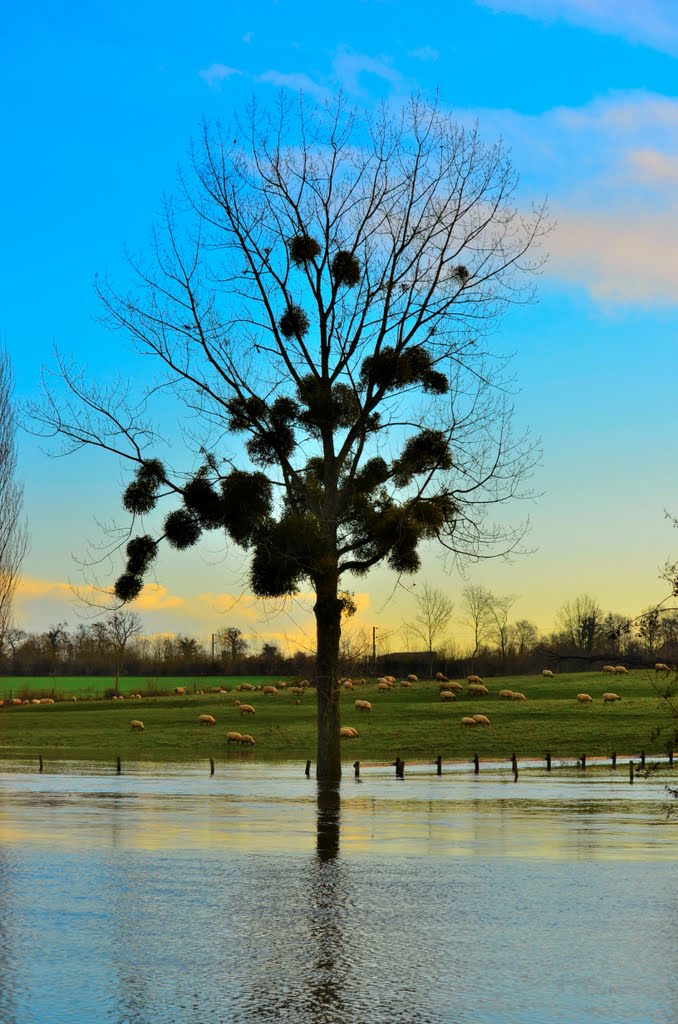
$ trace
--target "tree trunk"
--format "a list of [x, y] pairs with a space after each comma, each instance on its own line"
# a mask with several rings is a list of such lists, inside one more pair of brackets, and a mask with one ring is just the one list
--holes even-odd
[[337, 596], [337, 579], [317, 581], [316, 590], [316, 602], [314, 607], [317, 631], [317, 671], [316, 675], [317, 693], [317, 780], [340, 780], [341, 774], [339, 687], [338, 680], [339, 646], [341, 631], [341, 615], [343, 604]]

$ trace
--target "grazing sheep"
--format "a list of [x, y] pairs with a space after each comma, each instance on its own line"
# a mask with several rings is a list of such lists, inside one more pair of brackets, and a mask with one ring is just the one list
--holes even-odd
[[246, 704], [241, 704], [239, 708], [241, 715], [247, 714], [251, 715], [255, 715], [255, 709], [252, 705]]
[[294, 695], [298, 695], [303, 694], [304, 691], [304, 687], [294, 686], [290, 688], [290, 693]]
[[240, 692], [251, 691], [254, 689], [253, 684], [246, 683], [242, 683], [236, 687], [236, 691]]
[[419, 682], [418, 681], [418, 677], [414, 674], [409, 674], [407, 677], [407, 681], [411, 683]]
[[43, 698], [38, 702], [41, 704], [54, 704], [54, 699], [50, 698]]
[[541, 674], [543, 678], [554, 678], [554, 674], [552, 670], [548, 669], [543, 669]]
[[443, 682], [447, 682], [449, 681], [447, 676], [446, 676], [442, 673], [438, 672], [435, 677], [437, 681]]
[[468, 685], [467, 690], [468, 694], [472, 696], [480, 696], [487, 695], [489, 692], [488, 688], [482, 683], [472, 683]]
[[278, 689], [282, 689], [286, 688], [288, 684], [287, 683], [286, 681], [279, 681], [275, 684]]
[[144, 731], [144, 723], [139, 720], [131, 720], [131, 731]]
[[602, 699], [604, 703], [610, 703], [621, 700], [620, 696], [614, 693], [607, 692], [603, 694]]
[[370, 702], [366, 700], [356, 700], [354, 703], [354, 707], [359, 711], [364, 711], [371, 712], [372, 706]]
[[445, 688], [453, 691], [458, 692], [463, 690], [462, 684], [456, 681], [449, 681], [445, 686]]
[[514, 695], [513, 691], [509, 689], [501, 689], [498, 695], [500, 699], [507, 700], [512, 700]]
[[376, 688], [378, 692], [386, 692], [390, 691], [391, 687], [389, 683], [384, 681], [378, 683]]
[[255, 742], [253, 737], [249, 734], [241, 734], [240, 741], [241, 745], [254, 746]]
[[184, 686], [177, 686], [179, 687], [175, 687], [174, 692], [175, 695], [185, 695], [186, 693], [186, 687]]
[[262, 693], [268, 695], [277, 695], [278, 690], [275, 686], [271, 685], [265, 685], [262, 689]]
[[212, 715], [206, 714], [200, 714], [198, 718], [199, 725], [204, 726], [202, 725], [212, 726], [216, 725], [216, 719]]
[[490, 720], [487, 716], [480, 714], [472, 716], [475, 721], [478, 725], [485, 726], [490, 726]]
[[17, 706], [22, 704], [22, 699], [20, 698], [13, 698], [9, 701], [11, 705]]
[[482, 678], [477, 675], [468, 675], [467, 678], [467, 682], [473, 684], [482, 684], [483, 682]]
[[455, 694], [449, 690], [444, 689], [440, 691], [440, 699], [447, 701], [452, 700], [452, 701], [456, 700]]
[[465, 716], [461, 718], [461, 725], [465, 727], [477, 727], [478, 723], [477, 724], [476, 719], [472, 717]]
[[412, 684], [410, 681], [406, 680], [401, 680], [400, 685], [401, 688], [412, 688]]
[[225, 734], [225, 737], [228, 743], [235, 742], [240, 742], [242, 737], [240, 732], [234, 731], [230, 731]]
[[353, 727], [349, 727], [345, 726], [340, 728], [340, 738], [358, 738], [359, 734], [357, 730]]
[[345, 680], [343, 684], [344, 689], [349, 690], [353, 690], [353, 684], [352, 680]]
[[523, 693], [514, 691], [512, 700], [517, 701], [527, 701], [527, 698]]
[[30, 703], [35, 705], [39, 705], [41, 704], [41, 700], [36, 698], [32, 698], [34, 699], [31, 699]]
[[615, 673], [620, 675], [627, 674], [628, 674], [628, 670], [625, 666], [621, 665], [619, 665], [614, 667], [614, 669]]
[[656, 663], [654, 667], [656, 672], [670, 672], [671, 670], [667, 664], [663, 663]]
[[610, 665], [604, 665], [601, 671], [604, 674], [614, 674], [615, 672], [615, 667]]
[[583, 693], [579, 693], [576, 698], [577, 702], [584, 704], [588, 704], [593, 702], [593, 698], [589, 694]]

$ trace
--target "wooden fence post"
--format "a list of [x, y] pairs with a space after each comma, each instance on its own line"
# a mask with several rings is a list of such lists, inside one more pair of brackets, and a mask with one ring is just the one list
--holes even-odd
[[473, 758], [474, 764], [474, 774], [479, 774], [479, 757], [477, 753], [475, 753]]
[[581, 766], [582, 770], [586, 770], [586, 755], [587, 754], [583, 753], [581, 759]]
[[38, 759], [39, 761], [39, 772], [42, 773], [43, 771], [43, 758], [41, 754], [40, 754]]
[[629, 763], [629, 780], [630, 784], [634, 784], [634, 762], [631, 760]]
[[617, 765], [617, 756], [616, 752], [611, 753], [612, 769], [616, 771]]
[[442, 775], [442, 759], [441, 754], [437, 755], [436, 764], [436, 768], [437, 774], [438, 776]]
[[117, 755], [116, 762], [116, 768], [117, 774], [121, 774], [121, 759], [120, 755]]
[[307, 760], [306, 763], [305, 769], [305, 773], [306, 777], [310, 777], [311, 760]]
[[210, 757], [210, 775], [213, 776], [215, 772], [215, 766], [214, 759]]
[[355, 778], [359, 778], [360, 776], [360, 763], [359, 761], [355, 761], [353, 765]]
[[551, 772], [551, 755], [550, 751], [546, 751], [546, 768], [547, 772]]

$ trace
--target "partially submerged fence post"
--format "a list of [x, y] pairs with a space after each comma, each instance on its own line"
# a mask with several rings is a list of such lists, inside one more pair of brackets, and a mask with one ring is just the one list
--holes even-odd
[[117, 774], [121, 774], [121, 759], [120, 755], [117, 755], [116, 762], [116, 766]]
[[359, 778], [360, 776], [360, 763], [359, 761], [355, 761], [353, 765], [355, 778]]
[[582, 770], [586, 770], [586, 755], [587, 754], [583, 753], [581, 759], [581, 766]]
[[617, 765], [617, 756], [616, 752], [611, 753], [612, 769], [616, 771]]
[[668, 752], [668, 760], [669, 766], [673, 766], [674, 757], [674, 753], [673, 749], [669, 749]]
[[474, 772], [475, 774], [479, 774], [479, 757], [477, 753], [475, 753], [474, 756], [473, 760], [474, 764]]
[[43, 758], [41, 754], [40, 754], [38, 758], [39, 762], [39, 772], [42, 773], [43, 771]]
[[405, 763], [404, 761], [398, 758], [396, 765], [396, 777], [404, 780], [404, 775]]
[[215, 772], [215, 766], [214, 759], [210, 757], [210, 775], [213, 776]]
[[634, 762], [631, 760], [629, 763], [629, 780], [630, 784], [634, 784]]
[[438, 776], [442, 775], [442, 758], [439, 753], [436, 760], [436, 771]]
[[645, 751], [643, 750], [640, 755], [641, 767], [643, 770], [645, 767]]
[[517, 771], [517, 760], [515, 752], [514, 753], [513, 751], [511, 760], [512, 768], [514, 775]]
[[306, 777], [310, 777], [311, 760], [307, 760], [306, 763], [305, 769], [305, 773]]
[[551, 755], [550, 751], [547, 751], [545, 756], [546, 758], [546, 768], [547, 772], [551, 772]]

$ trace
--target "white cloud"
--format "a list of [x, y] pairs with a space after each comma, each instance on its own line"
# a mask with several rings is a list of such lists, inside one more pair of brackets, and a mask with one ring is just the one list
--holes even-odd
[[270, 69], [256, 77], [258, 82], [275, 86], [279, 88], [286, 88], [323, 98], [328, 95], [328, 90], [305, 73], [301, 72], [293, 72], [285, 73]]
[[581, 27], [589, 28], [602, 33], [618, 35], [634, 43], [641, 43], [662, 51], [673, 54], [678, 53], [678, 6], [674, 0], [475, 0], [480, 5], [498, 11], [518, 14], [544, 21], [562, 20]]
[[341, 85], [347, 92], [357, 95], [363, 95], [364, 91], [360, 80], [363, 75], [373, 75], [396, 87], [402, 83], [402, 76], [392, 65], [389, 58], [383, 56], [375, 58], [368, 55], [355, 53], [341, 48], [333, 60], [334, 72]]
[[222, 82], [235, 75], [241, 74], [237, 69], [229, 67], [220, 63], [214, 63], [209, 68], [198, 71], [198, 74], [207, 84], [211, 88], [219, 89]]

